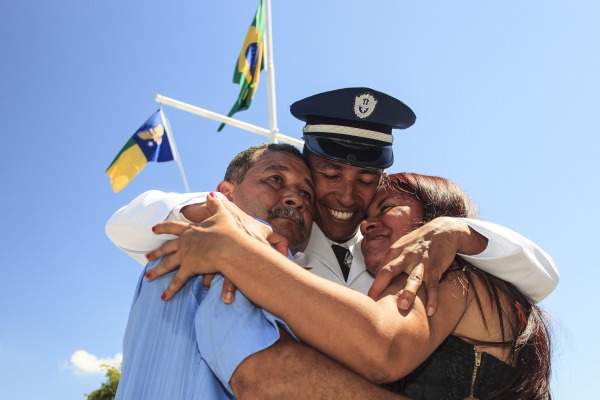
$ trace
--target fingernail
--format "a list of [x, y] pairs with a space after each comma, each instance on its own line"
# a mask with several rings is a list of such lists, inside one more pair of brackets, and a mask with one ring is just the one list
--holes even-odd
[[151, 228], [153, 233], [157, 232], [156, 231], [156, 227], [155, 226], [151, 226], [153, 227]]
[[229, 303], [233, 302], [233, 294], [230, 292], [228, 292], [226, 293], [224, 298], [225, 302]]
[[151, 274], [152, 273], [148, 272], [145, 274], [145, 278], [150, 279], [151, 278]]
[[402, 300], [401, 300], [400, 304], [400, 308], [404, 310], [406, 310], [408, 307], [408, 301], [404, 299]]
[[146, 254], [145, 256], [148, 261], [152, 261], [153, 259], [153, 255], [150, 253]]
[[162, 301], [163, 300], [166, 300], [167, 296], [164, 292], [161, 296]]
[[428, 316], [432, 316], [434, 314], [434, 310], [433, 307], [429, 307], [431, 308], [428, 308], [427, 313]]
[[214, 192], [210, 192], [209, 195], [211, 197], [215, 197], [215, 196]]

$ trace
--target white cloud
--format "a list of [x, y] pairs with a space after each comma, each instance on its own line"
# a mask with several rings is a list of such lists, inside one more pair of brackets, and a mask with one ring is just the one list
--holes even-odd
[[102, 365], [108, 365], [118, 367], [120, 367], [122, 360], [122, 354], [118, 352], [115, 356], [108, 358], [100, 358], [83, 350], [77, 350], [71, 355], [70, 360], [71, 364], [70, 367], [78, 374], [90, 375], [91, 374], [104, 374], [106, 370], [102, 368]]

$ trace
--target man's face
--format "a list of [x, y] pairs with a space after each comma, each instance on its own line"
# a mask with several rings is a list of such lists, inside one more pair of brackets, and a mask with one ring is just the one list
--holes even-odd
[[311, 177], [310, 171], [305, 163], [300, 159], [286, 152], [282, 152], [265, 150], [259, 157], [253, 167], [248, 170], [242, 182], [236, 185], [231, 194], [232, 201], [245, 212], [250, 215], [268, 222], [274, 229], [288, 240], [290, 249], [294, 252], [304, 249], [308, 241], [313, 218], [313, 204], [315, 192]]
[[328, 160], [310, 153], [308, 158], [316, 191], [315, 212], [314, 219], [325, 235], [331, 240], [341, 243], [346, 241], [354, 235], [359, 225], [365, 217], [367, 208], [374, 196], [382, 173], [382, 169], [356, 167]]

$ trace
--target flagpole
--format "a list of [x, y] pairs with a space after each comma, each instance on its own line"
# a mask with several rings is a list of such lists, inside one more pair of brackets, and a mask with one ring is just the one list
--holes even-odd
[[162, 103], [159, 108], [161, 116], [166, 126], [166, 133], [169, 139], [169, 143], [171, 144], [174, 158], [179, 168], [180, 172], [186, 192], [189, 193], [190, 189], [187, 180], [179, 155], [169, 121], [163, 111]]
[[272, 29], [271, 18], [271, 0], [264, 0], [266, 20], [265, 35], [265, 51], [266, 67], [267, 83], [268, 103], [269, 119], [270, 139], [271, 143], [278, 143], [279, 131], [277, 127], [276, 97], [275, 86], [275, 73], [273, 51]]
[[[156, 102], [162, 105], [166, 105], [200, 116], [224, 123], [247, 131], [253, 133], [268, 137], [271, 137], [271, 131], [261, 127], [251, 124], [220, 114], [186, 103], [158, 94], [154, 97]], [[304, 144], [303, 140], [294, 138], [289, 136], [278, 133], [277, 137], [281, 141], [302, 148]]]

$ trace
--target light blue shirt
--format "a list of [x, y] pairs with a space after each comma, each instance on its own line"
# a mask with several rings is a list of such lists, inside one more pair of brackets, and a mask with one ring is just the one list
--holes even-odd
[[[203, 359], [221, 382], [232, 394], [229, 382], [235, 370], [242, 360], [261, 349], [266, 349], [275, 343], [280, 337], [279, 328], [285, 329], [293, 338], [297, 339], [286, 323], [272, 314], [254, 305], [240, 292], [236, 293], [234, 303], [229, 305], [222, 302], [221, 297], [221, 292], [223, 277], [219, 274], [214, 280], [207, 295], [198, 309], [195, 322], [196, 336], [204, 339], [198, 341], [198, 347]], [[241, 360], [238, 364], [231, 360]], [[249, 347], [248, 342], [253, 343]]]
[[[269, 313], [256, 307], [238, 292], [234, 304], [224, 305], [220, 299], [223, 280], [220, 275], [215, 278], [209, 291], [204, 289], [201, 276], [189, 281], [175, 297], [165, 303], [160, 297], [171, 280], [174, 272], [150, 282], [143, 276], [159, 262], [147, 264], [138, 282], [124, 338], [123, 361], [121, 377], [117, 392], [116, 399], [138, 400], [155, 399], [234, 399], [229, 383], [232, 374], [245, 358], [270, 346], [279, 339], [278, 320]], [[214, 324], [219, 327], [223, 326], [232, 327], [228, 332], [217, 330], [218, 334], [205, 335], [205, 331], [216, 332], [208, 327]], [[211, 304], [225, 307], [228, 311], [211, 310]], [[211, 348], [209, 362], [205, 361], [203, 351]], [[219, 379], [208, 366], [213, 364], [218, 370]]]

